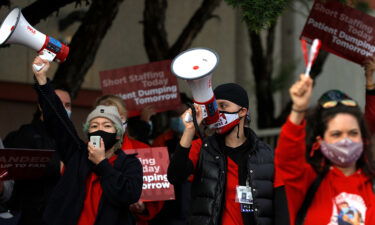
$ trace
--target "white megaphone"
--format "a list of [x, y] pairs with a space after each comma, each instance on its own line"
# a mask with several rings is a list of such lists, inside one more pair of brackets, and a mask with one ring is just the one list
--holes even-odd
[[[31, 48], [37, 51], [42, 59], [50, 61], [64, 62], [68, 55], [69, 51], [69, 47], [57, 40], [40, 32], [31, 26], [24, 17], [21, 12], [21, 8], [14, 8], [7, 16], [3, 22], [0, 27], [0, 45], [9, 44], [20, 44]], [[33, 64], [34, 68], [39, 71], [45, 65], [37, 65]]]
[[[218, 108], [212, 88], [211, 78], [213, 70], [215, 69], [218, 64], [219, 58], [217, 53], [210, 49], [204, 48], [192, 48], [181, 53], [174, 58], [171, 65], [171, 71], [178, 77], [187, 81], [192, 93], [193, 97], [195, 103], [201, 106], [202, 111], [202, 115], [207, 125], [215, 124], [219, 118]], [[192, 116], [188, 114], [184, 121], [188, 122], [192, 120]]]

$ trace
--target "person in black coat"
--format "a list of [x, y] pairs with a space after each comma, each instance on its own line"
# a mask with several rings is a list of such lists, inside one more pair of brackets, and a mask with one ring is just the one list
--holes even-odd
[[142, 167], [140, 161], [133, 155], [127, 155], [120, 149], [123, 131], [121, 118], [115, 106], [98, 106], [89, 114], [84, 127], [84, 131], [89, 137], [100, 136], [100, 147], [95, 147], [92, 142], [86, 143], [80, 140], [60, 101], [54, 92], [45, 74], [49, 67], [49, 62], [36, 57], [33, 64], [45, 64], [41, 71], [33, 70], [37, 82], [35, 86], [46, 124], [51, 134], [56, 140], [56, 149], [64, 165], [63, 175], [54, 190], [48, 202], [43, 218], [43, 223], [50, 225], [79, 225], [83, 224], [108, 225], [129, 225], [135, 223], [129, 211], [129, 205], [138, 201], [142, 190]]
[[[259, 139], [251, 129], [244, 126], [249, 122], [248, 116], [249, 104], [247, 92], [238, 84], [230, 83], [218, 86], [214, 91], [218, 109], [220, 113], [220, 123], [215, 123], [214, 128], [216, 133], [203, 139], [193, 140], [196, 130], [193, 122], [184, 121], [187, 113], [193, 114], [189, 108], [181, 117], [185, 126], [184, 131], [168, 169], [168, 180], [173, 184], [179, 184], [189, 179], [192, 183], [191, 197], [192, 195], [190, 225], [200, 225], [223, 224], [227, 225], [248, 224], [271, 225], [274, 221], [273, 185], [274, 171], [273, 150]], [[195, 106], [197, 125], [201, 124], [203, 120], [201, 107]]]
[[[42, 222], [42, 218], [46, 203], [53, 189], [60, 178], [60, 158], [56, 152], [52, 155], [52, 159], [48, 165], [45, 173], [38, 178], [34, 179], [30, 179], [16, 180], [14, 183], [13, 192], [10, 199], [6, 202], [7, 208], [16, 213], [20, 213], [20, 218], [19, 225], [40, 225]], [[52, 137], [45, 124], [39, 104], [37, 110], [34, 114], [33, 119], [30, 123], [22, 125], [19, 129], [11, 132], [4, 138], [4, 146], [8, 148], [41, 149], [56, 150], [56, 143], [54, 137]], [[67, 91], [60, 89], [56, 89], [55, 92], [63, 104], [65, 110], [70, 116], [71, 108], [71, 99], [69, 94]]]

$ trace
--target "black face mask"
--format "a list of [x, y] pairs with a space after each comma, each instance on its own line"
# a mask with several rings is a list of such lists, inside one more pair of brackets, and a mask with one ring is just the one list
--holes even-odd
[[99, 136], [103, 139], [105, 150], [106, 151], [112, 148], [118, 141], [117, 137], [116, 139], [117, 134], [115, 133], [109, 133], [102, 130], [100, 130], [90, 133], [88, 133], [88, 138], [90, 139], [91, 136]]

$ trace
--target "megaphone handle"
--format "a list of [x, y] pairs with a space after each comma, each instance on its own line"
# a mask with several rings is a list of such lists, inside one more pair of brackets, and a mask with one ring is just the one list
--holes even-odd
[[[194, 104], [199, 106], [200, 108], [201, 106], [201, 110], [203, 119], [207, 117], [207, 111], [205, 105], [201, 105], [201, 104], [194, 103]], [[184, 121], [187, 122], [191, 122], [193, 121], [193, 117], [190, 113], [186, 113], [185, 118], [184, 116]]]
[[[41, 54], [39, 56], [41, 59], [46, 60], [50, 62], [53, 61], [56, 55], [56, 54], [46, 49], [43, 49]], [[33, 64], [33, 68], [37, 71], [39, 71], [45, 66], [44, 62], [43, 64], [37, 65], [38, 64]]]

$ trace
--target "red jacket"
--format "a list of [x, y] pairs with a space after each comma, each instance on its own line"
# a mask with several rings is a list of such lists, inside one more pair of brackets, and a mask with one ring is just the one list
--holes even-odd
[[[319, 225], [324, 224], [335, 225], [342, 221], [350, 221], [353, 223], [340, 223], [341, 224], [375, 224], [375, 194], [373, 193], [371, 180], [360, 170], [356, 171], [353, 175], [346, 177], [341, 171], [332, 166], [328, 173], [321, 183], [314, 197], [306, 216], [304, 225]], [[282, 128], [277, 147], [275, 151], [275, 166], [277, 171], [284, 181], [286, 189], [291, 225], [294, 225], [297, 212], [301, 206], [308, 188], [317, 175], [311, 166], [306, 162], [305, 155], [305, 121], [300, 125], [296, 125], [288, 120]], [[354, 221], [363, 221], [358, 223]]]

